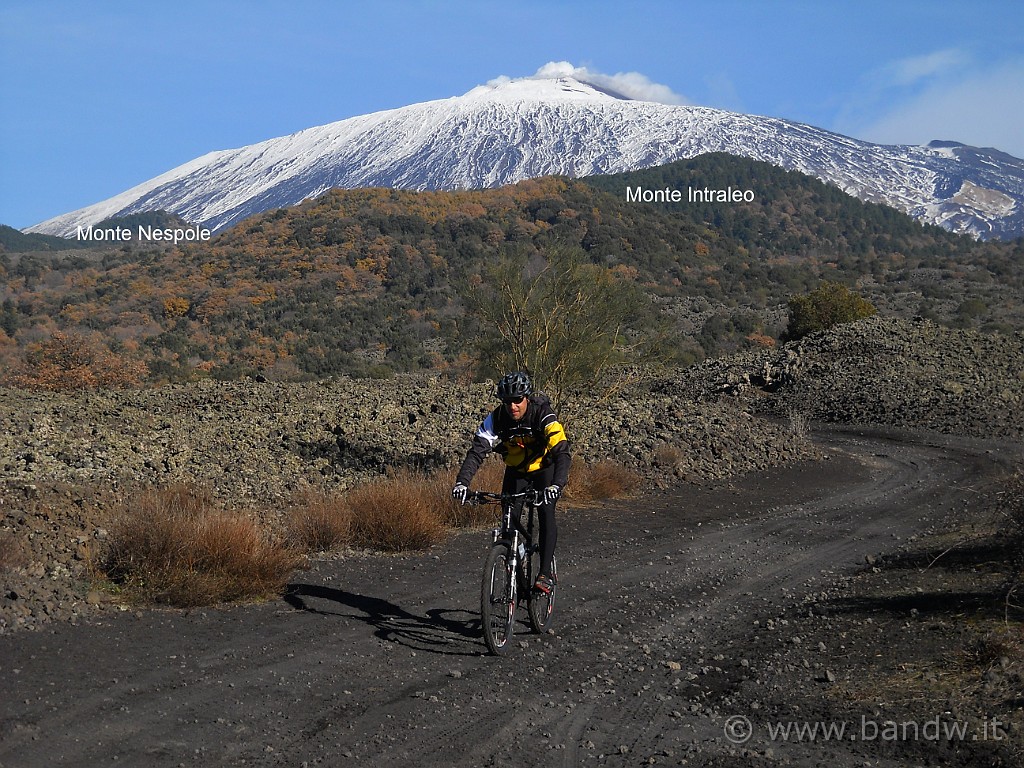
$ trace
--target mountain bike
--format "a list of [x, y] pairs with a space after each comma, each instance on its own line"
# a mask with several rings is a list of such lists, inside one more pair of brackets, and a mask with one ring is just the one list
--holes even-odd
[[[492, 530], [492, 545], [485, 562], [481, 591], [481, 615], [484, 639], [489, 650], [497, 656], [507, 653], [513, 634], [514, 618], [519, 604], [525, 594], [530, 626], [535, 633], [543, 633], [551, 626], [555, 602], [556, 586], [549, 595], [532, 587], [540, 566], [540, 546], [533, 536], [535, 518], [539, 521], [537, 510], [544, 504], [543, 491], [531, 489], [525, 492], [514, 494], [499, 494], [480, 491], [469, 492], [467, 499], [468, 503], [481, 504], [501, 503], [503, 513], [501, 527]], [[521, 499], [528, 512], [526, 528], [513, 510]], [[551, 577], [557, 582], [556, 562], [553, 558]]]

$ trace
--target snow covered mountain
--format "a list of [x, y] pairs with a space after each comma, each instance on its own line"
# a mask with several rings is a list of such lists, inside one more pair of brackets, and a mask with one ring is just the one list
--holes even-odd
[[420, 190], [494, 187], [549, 174], [579, 177], [640, 169], [710, 152], [724, 152], [767, 162], [814, 176], [862, 199], [887, 204], [927, 222], [983, 238], [1024, 236], [1024, 161], [993, 149], [980, 149], [949, 142], [934, 142], [927, 146], [886, 146], [860, 141], [800, 123], [706, 108], [632, 100], [601, 86], [564, 76], [495, 81], [460, 96], [356, 117], [236, 149], [211, 152], [107, 200], [29, 227], [26, 231], [67, 236], [112, 216], [163, 209], [216, 231], [264, 210], [292, 205], [330, 189], [377, 186]]

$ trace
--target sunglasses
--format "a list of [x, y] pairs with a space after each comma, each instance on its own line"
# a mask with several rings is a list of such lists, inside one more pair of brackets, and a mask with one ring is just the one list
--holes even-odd
[[521, 404], [525, 399], [524, 395], [516, 398], [504, 399], [502, 401], [505, 405], [516, 404], [516, 405]]

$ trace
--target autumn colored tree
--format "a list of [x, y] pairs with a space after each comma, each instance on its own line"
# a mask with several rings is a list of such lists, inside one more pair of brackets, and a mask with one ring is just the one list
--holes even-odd
[[45, 341], [27, 351], [24, 361], [20, 368], [7, 378], [6, 383], [17, 387], [58, 391], [108, 387], [112, 388], [138, 386], [148, 373], [147, 365], [140, 361], [129, 360], [115, 354], [98, 340], [78, 333], [67, 333], [57, 330]]
[[163, 312], [165, 317], [170, 318], [175, 318], [184, 316], [189, 310], [191, 305], [187, 298], [176, 296], [164, 300], [163, 305]]

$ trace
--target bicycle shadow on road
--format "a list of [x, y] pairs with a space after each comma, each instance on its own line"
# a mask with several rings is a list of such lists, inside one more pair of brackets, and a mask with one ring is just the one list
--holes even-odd
[[[414, 649], [445, 655], [479, 655], [483, 650], [479, 616], [463, 609], [430, 609], [422, 616], [414, 614], [386, 599], [353, 593], [327, 586], [293, 583], [287, 586], [283, 600], [295, 609], [322, 615], [342, 617], [364, 622], [374, 628], [374, 635], [380, 639], [401, 644]], [[322, 606], [322, 601], [354, 609], [357, 613], [349, 613]], [[455, 614], [465, 614], [473, 617], [466, 620], [451, 618]], [[462, 650], [455, 647], [461, 645]]]

